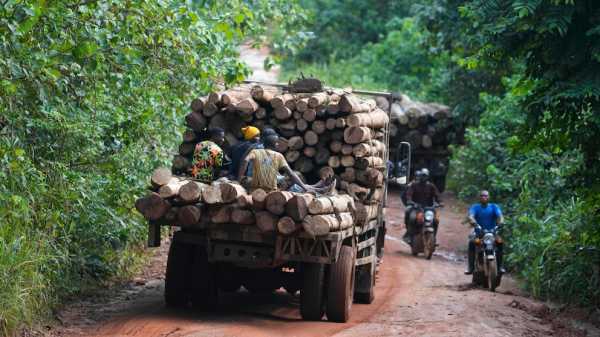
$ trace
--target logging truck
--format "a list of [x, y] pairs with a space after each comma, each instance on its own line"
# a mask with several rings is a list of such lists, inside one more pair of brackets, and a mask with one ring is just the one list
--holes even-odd
[[[387, 164], [389, 135], [389, 122], [378, 124], [383, 111], [389, 118], [389, 112], [359, 101], [357, 97], [373, 97], [391, 102], [391, 94], [355, 90], [351, 93], [325, 94], [323, 88], [314, 88], [314, 81], [298, 81], [294, 87], [276, 84], [269, 85], [285, 92], [275, 94], [262, 108], [253, 92], [258, 83], [253, 82], [252, 98], [245, 98], [244, 105], [257, 118], [273, 115], [274, 122], [283, 132], [298, 110], [303, 110], [288, 137], [287, 146], [302, 139], [292, 139], [293, 132], [301, 132], [310, 146], [299, 152], [300, 147], [287, 149], [286, 158], [299, 155], [314, 164], [307, 169], [305, 164], [297, 167], [304, 173], [318, 172], [320, 162], [333, 173], [343, 171], [342, 189], [349, 194], [304, 198], [287, 192], [242, 194], [242, 189], [221, 184], [220, 193], [237, 195], [237, 205], [221, 207], [205, 214], [204, 203], [216, 203], [206, 195], [210, 187], [169, 177], [157, 193], [140, 200], [136, 207], [150, 220], [148, 246], [160, 246], [161, 226], [177, 226], [170, 244], [165, 281], [165, 301], [168, 306], [190, 306], [209, 311], [217, 306], [219, 293], [238, 291], [241, 287], [251, 292], [270, 292], [283, 288], [291, 294], [299, 292], [301, 317], [306, 320], [320, 320], [325, 316], [332, 322], [346, 322], [349, 318], [352, 302], [371, 304], [375, 297], [375, 274], [382, 257], [386, 230], [384, 214], [387, 192]], [[336, 127], [345, 130], [334, 148], [330, 141], [322, 146], [311, 138], [324, 136]], [[211, 116], [218, 116], [219, 105], [211, 104], [211, 96], [192, 103], [193, 114], [209, 106]], [[199, 188], [205, 189], [194, 198], [199, 204], [173, 207]], [[271, 195], [282, 200], [270, 209], [268, 203]], [[343, 120], [326, 117], [338, 114], [338, 108], [345, 117], [356, 114]], [[325, 151], [331, 147], [331, 155], [319, 161], [317, 156]], [[314, 226], [316, 220], [326, 224], [324, 233]], [[172, 201], [163, 198], [173, 195], [172, 190], [182, 195]], [[344, 202], [347, 196], [356, 201], [356, 207]], [[188, 126], [198, 121], [199, 116], [188, 119]], [[226, 111], [230, 104], [221, 104], [221, 111]], [[335, 156], [347, 147], [345, 156]], [[296, 99], [292, 108], [287, 106], [291, 99]], [[373, 156], [376, 147], [381, 158]], [[370, 127], [379, 129], [372, 135]], [[320, 111], [310, 106], [325, 107]], [[161, 214], [148, 214], [159, 209]], [[307, 130], [306, 119], [312, 130]], [[361, 135], [366, 129], [368, 136]]]

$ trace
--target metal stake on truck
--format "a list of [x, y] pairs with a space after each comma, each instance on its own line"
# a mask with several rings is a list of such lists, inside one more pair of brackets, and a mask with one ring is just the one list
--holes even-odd
[[[174, 233], [169, 252], [165, 281], [165, 300], [168, 305], [177, 306], [191, 304], [201, 309], [212, 310], [217, 305], [219, 291], [236, 291], [242, 286], [252, 292], [270, 292], [282, 287], [293, 294], [300, 290], [300, 313], [304, 320], [321, 320], [325, 313], [330, 321], [345, 322], [349, 319], [352, 302], [371, 304], [375, 296], [376, 269], [382, 258], [386, 228], [384, 213], [387, 190], [387, 167], [384, 174], [384, 197], [377, 207], [377, 217], [361, 226], [354, 224], [349, 228], [314, 237], [302, 231], [289, 235], [281, 235], [277, 231], [265, 233], [255, 226], [246, 226], [233, 223], [223, 224], [210, 223], [200, 228], [183, 227]], [[149, 246], [160, 246], [160, 225], [172, 225], [161, 221], [150, 221]], [[391, 93], [353, 90], [353, 94], [365, 96], [380, 96], [391, 102]], [[388, 159], [389, 125], [385, 125], [383, 141], [385, 145], [384, 164]], [[276, 87], [287, 87], [281, 84], [267, 84]], [[410, 158], [410, 150], [403, 155]], [[395, 180], [407, 182], [407, 178]]]

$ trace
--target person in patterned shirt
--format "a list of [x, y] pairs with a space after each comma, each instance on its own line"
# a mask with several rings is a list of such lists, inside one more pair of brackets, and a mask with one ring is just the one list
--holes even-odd
[[224, 157], [224, 152], [221, 147], [224, 143], [225, 139], [225, 134], [223, 129], [219, 128], [212, 128], [208, 130], [210, 139], [201, 142], [196, 145], [194, 152], [193, 161], [191, 171], [191, 175], [202, 182], [206, 183], [210, 183], [218, 176], [223, 165]]

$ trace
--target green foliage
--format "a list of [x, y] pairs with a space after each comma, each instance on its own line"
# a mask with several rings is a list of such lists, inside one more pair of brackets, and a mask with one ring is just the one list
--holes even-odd
[[[225, 7], [220, 1], [183, 2], [167, 0], [135, 1], [116, 0], [95, 2], [65, 1], [19, 1], [7, 0], [0, 7], [0, 164], [0, 334], [8, 334], [33, 321], [37, 315], [46, 313], [61, 297], [102, 281], [131, 271], [135, 266], [146, 231], [145, 223], [133, 209], [134, 199], [143, 193], [150, 173], [157, 165], [167, 164], [170, 149], [175, 148], [190, 98], [206, 92], [217, 83], [229, 84], [244, 79], [248, 71], [238, 59], [237, 47], [243, 39], [260, 37], [271, 25], [285, 27], [282, 9], [293, 16], [297, 9], [294, 2], [260, 0], [250, 1], [229, 1]], [[291, 31], [272, 42], [294, 47], [295, 33]]]

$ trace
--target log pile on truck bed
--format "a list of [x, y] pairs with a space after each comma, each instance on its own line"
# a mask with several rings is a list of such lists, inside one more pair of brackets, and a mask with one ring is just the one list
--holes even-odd
[[[264, 232], [277, 232], [285, 236], [301, 231], [317, 236], [351, 227], [355, 223], [360, 226], [377, 217], [384, 194], [384, 176], [387, 153], [385, 131], [389, 124], [388, 113], [377, 106], [375, 100], [362, 98], [348, 90], [329, 90], [306, 93], [300, 93], [263, 85], [243, 85], [195, 99], [191, 103], [191, 112], [185, 118], [188, 129], [184, 132], [178, 154], [174, 157], [172, 169], [158, 168], [151, 177], [151, 192], [136, 202], [136, 208], [150, 221], [177, 226], [203, 228], [210, 225], [233, 223], [257, 227]], [[208, 127], [220, 127], [226, 130], [226, 140], [231, 146], [241, 138], [241, 127], [252, 125], [259, 128], [272, 127], [281, 135], [278, 150], [283, 154], [292, 168], [301, 173], [311, 183], [330, 176], [337, 177], [337, 192], [324, 195], [278, 191], [268, 193], [259, 189], [249, 192], [237, 182], [222, 178], [209, 185], [195, 181], [187, 175], [196, 143], [202, 140], [203, 131]]]
[[[428, 168], [435, 183], [442, 191], [447, 172], [449, 159], [448, 145], [456, 138], [450, 107], [436, 103], [425, 103], [413, 100], [405, 94], [395, 95], [391, 108], [390, 141], [390, 149], [398, 148], [398, 144], [403, 141], [411, 144], [413, 169]], [[388, 101], [378, 101], [382, 107], [386, 110]], [[389, 155], [393, 159], [393, 154]]]

